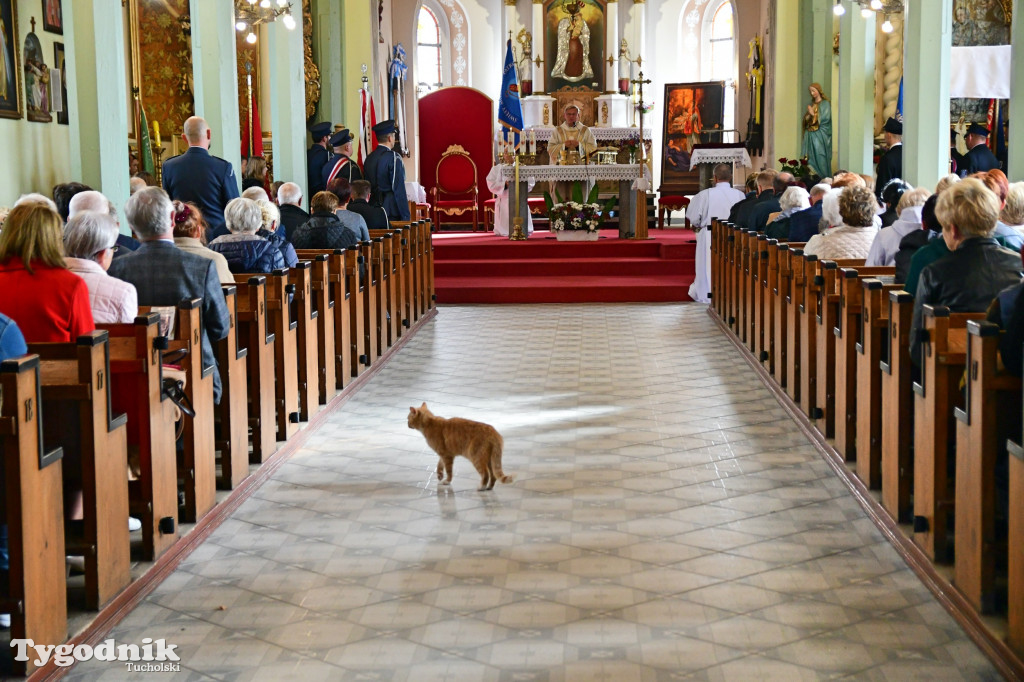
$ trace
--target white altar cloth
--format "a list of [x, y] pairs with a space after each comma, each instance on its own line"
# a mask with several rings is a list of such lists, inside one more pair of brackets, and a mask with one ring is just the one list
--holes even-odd
[[[589, 126], [598, 142], [606, 142], [624, 140], [639, 135], [640, 131], [638, 127], [605, 127]], [[529, 128], [526, 132], [526, 136], [532, 130], [537, 141], [549, 142], [554, 128], [550, 127], [538, 127]], [[643, 135], [643, 139], [648, 142], [652, 141], [652, 133], [651, 129], [645, 129]]]
[[690, 170], [694, 170], [699, 164], [706, 163], [726, 163], [739, 164], [747, 168], [751, 167], [751, 163], [749, 155], [745, 148], [723, 148], [719, 149], [698, 149], [692, 152]]
[[[519, 166], [520, 178], [527, 178], [529, 182], [552, 181], [575, 181], [594, 180], [631, 181], [641, 177], [641, 165], [637, 164], [591, 165], [549, 165]], [[494, 166], [500, 169], [505, 180], [512, 180], [515, 174], [515, 170], [513, 165]], [[648, 169], [644, 166], [644, 174], [649, 173]]]

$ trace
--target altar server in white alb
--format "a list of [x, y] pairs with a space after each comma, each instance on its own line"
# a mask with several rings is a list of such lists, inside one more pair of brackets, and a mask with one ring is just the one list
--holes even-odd
[[711, 236], [709, 228], [713, 219], [724, 219], [728, 217], [733, 206], [745, 197], [744, 193], [732, 187], [733, 170], [731, 164], [723, 163], [715, 167], [713, 173], [715, 185], [695, 195], [686, 210], [686, 215], [695, 229], [698, 228], [695, 269], [696, 277], [689, 290], [689, 296], [696, 302], [709, 303], [711, 287]]

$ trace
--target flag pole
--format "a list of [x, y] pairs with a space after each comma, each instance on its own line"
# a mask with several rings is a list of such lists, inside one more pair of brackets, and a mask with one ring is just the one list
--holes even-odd
[[248, 126], [247, 133], [248, 147], [246, 156], [252, 156], [252, 150], [254, 149], [253, 138], [253, 118], [252, 105], [253, 101], [252, 86], [252, 75], [251, 77], [252, 66], [251, 62], [247, 61], [245, 67], [247, 78], [247, 96]]

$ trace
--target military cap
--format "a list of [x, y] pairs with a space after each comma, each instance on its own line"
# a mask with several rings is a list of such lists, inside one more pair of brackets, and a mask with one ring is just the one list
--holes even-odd
[[887, 119], [887, 120], [883, 128], [884, 131], [895, 135], [903, 135], [903, 122], [891, 117]]
[[354, 138], [348, 129], [342, 129], [330, 137], [329, 144], [333, 147], [339, 147], [344, 145]]
[[990, 133], [988, 129], [981, 125], [977, 123], [972, 123], [967, 130], [967, 135], [976, 135], [984, 137], [988, 137]]
[[320, 122], [310, 126], [309, 130], [314, 140], [319, 140], [324, 137], [331, 134], [332, 124], [331, 122], [326, 121], [324, 122]]
[[396, 128], [396, 125], [394, 120], [389, 119], [378, 123], [373, 126], [373, 130], [376, 135], [381, 136], [388, 135], [394, 133]]

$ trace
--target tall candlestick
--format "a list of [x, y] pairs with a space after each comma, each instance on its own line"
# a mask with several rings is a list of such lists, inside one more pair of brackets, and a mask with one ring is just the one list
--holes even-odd
[[153, 129], [156, 146], [162, 146], [161, 141], [160, 130], [158, 121], [153, 121]]

